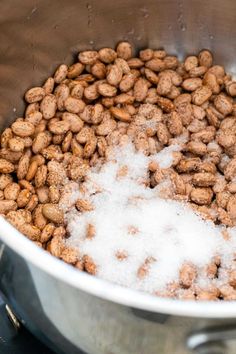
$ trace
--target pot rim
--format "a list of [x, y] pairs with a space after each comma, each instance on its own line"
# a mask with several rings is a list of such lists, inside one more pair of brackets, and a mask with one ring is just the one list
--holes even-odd
[[[83, 291], [106, 300], [127, 306], [148, 311], [172, 315], [191, 317], [214, 318], [232, 318], [236, 317], [236, 301], [223, 301], [219, 302], [207, 301], [203, 301], [179, 300], [157, 297], [150, 294], [127, 288], [90, 275], [84, 272], [78, 270], [54, 257], [47, 252], [41, 249], [31, 241], [24, 236], [11, 225], [2, 217], [0, 217], [0, 239], [10, 248], [27, 261], [43, 271], [73, 287], [77, 288]], [[2, 253], [0, 248], [0, 260]]]

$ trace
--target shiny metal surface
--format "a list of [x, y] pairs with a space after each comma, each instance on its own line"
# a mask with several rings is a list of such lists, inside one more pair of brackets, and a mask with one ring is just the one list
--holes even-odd
[[[209, 48], [214, 52], [216, 61], [226, 66], [229, 71], [236, 72], [234, 47], [236, 10], [236, 2], [231, 0], [211, 0], [207, 1], [199, 0], [122, 0], [112, 1], [102, 0], [96, 1], [64, 0], [25, 0], [21, 2], [14, 0], [0, 0], [0, 128], [8, 125], [23, 112], [24, 103], [22, 97], [25, 90], [33, 85], [41, 84], [61, 62], [69, 63], [73, 61], [73, 57], [79, 50], [104, 46], [114, 46], [118, 40], [128, 39], [138, 48], [149, 46], [155, 48], [165, 47], [168, 52], [182, 57], [187, 54], [194, 53], [203, 48]], [[185, 343], [187, 334], [195, 330], [205, 330], [208, 326], [234, 324], [236, 315], [236, 304], [217, 303], [207, 304], [185, 303], [159, 299], [118, 287], [80, 273], [54, 259], [40, 250], [0, 219], [0, 237], [6, 245], [0, 249], [0, 285], [17, 317], [36, 335], [57, 352], [71, 354], [77, 353], [79, 347], [91, 354], [174, 354], [184, 354], [188, 353]], [[233, 342], [228, 344], [225, 353], [234, 353], [236, 350]]]
[[212, 328], [207, 328], [207, 330], [203, 330], [195, 331], [187, 337], [187, 347], [195, 353], [200, 354], [204, 352], [209, 353], [213, 352], [213, 347], [215, 352], [224, 354], [226, 351], [226, 344], [232, 341], [236, 342], [236, 325], [231, 325], [229, 326], [225, 324], [219, 327], [216, 326]]
[[15, 329], [18, 330], [20, 329], [21, 325], [19, 321], [16, 316], [12, 310], [9, 305], [6, 304], [5, 307], [8, 317]]

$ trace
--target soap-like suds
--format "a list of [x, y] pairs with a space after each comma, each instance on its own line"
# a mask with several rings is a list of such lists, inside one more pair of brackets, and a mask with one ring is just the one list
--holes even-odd
[[[109, 161], [102, 166], [100, 170], [95, 169], [89, 173], [85, 186], [87, 190], [84, 196], [76, 187], [71, 193], [70, 199], [83, 198], [88, 200], [94, 205], [94, 211], [80, 213], [74, 207], [66, 213], [69, 235], [66, 245], [78, 248], [81, 255], [90, 255], [97, 266], [97, 276], [119, 284], [151, 293], [164, 290], [169, 283], [178, 280], [180, 267], [185, 262], [192, 262], [198, 268], [198, 277], [196, 281], [199, 286], [210, 283], [202, 269], [217, 255], [221, 256], [221, 263], [227, 268], [232, 262], [236, 248], [236, 227], [228, 229], [229, 240], [225, 240], [222, 235], [222, 226], [216, 226], [213, 222], [204, 220], [199, 216], [185, 203], [160, 198], [160, 189], [168, 187], [168, 180], [152, 189], [143, 183], [147, 177], [148, 165], [153, 160], [158, 162], [160, 167], [165, 168], [170, 167], [173, 160], [172, 153], [180, 150], [180, 145], [172, 145], [164, 149], [158, 154], [148, 157], [135, 151], [134, 146], [130, 145], [115, 148]], [[138, 277], [138, 270], [150, 256], [152, 260], [148, 266], [148, 273], [143, 277]], [[95, 229], [95, 236], [91, 239], [86, 239], [86, 231], [89, 224], [93, 225]], [[124, 166], [128, 167], [127, 175], [119, 177], [119, 172]], [[127, 254], [125, 259], [119, 260], [116, 256], [117, 251]], [[218, 276], [217, 283], [224, 283], [224, 276]]]

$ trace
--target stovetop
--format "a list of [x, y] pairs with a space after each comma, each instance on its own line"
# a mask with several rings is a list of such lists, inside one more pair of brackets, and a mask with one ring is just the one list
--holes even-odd
[[0, 294], [0, 353], [3, 354], [33, 354], [31, 353], [38, 354], [55, 354], [51, 350], [47, 348], [22, 326], [18, 330], [13, 324], [10, 320], [7, 313], [6, 309], [6, 305], [3, 301]]

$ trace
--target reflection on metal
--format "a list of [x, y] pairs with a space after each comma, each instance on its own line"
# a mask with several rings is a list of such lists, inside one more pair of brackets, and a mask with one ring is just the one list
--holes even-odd
[[167, 319], [168, 319], [169, 315], [157, 313], [150, 312], [133, 308], [131, 308], [132, 311], [134, 315], [140, 318], [145, 319], [148, 321], [155, 322], [159, 324], [163, 324], [166, 323]]
[[201, 346], [194, 349], [193, 353], [196, 354], [227, 354], [229, 353], [226, 346], [222, 343], [220, 342], [216, 343], [212, 342], [214, 343], [209, 342]]
[[16, 330], [19, 330], [20, 328], [20, 323], [15, 315], [9, 306], [6, 303], [6, 306], [5, 306], [8, 317], [11, 322]]
[[5, 246], [4, 244], [1, 244], [0, 249], [0, 261], [2, 257], [4, 252]]
[[226, 343], [230, 341], [236, 341], [236, 325], [231, 325], [229, 326], [224, 326], [208, 328], [204, 330], [197, 331], [190, 334], [187, 339], [187, 347], [195, 353], [200, 354], [228, 354]]

